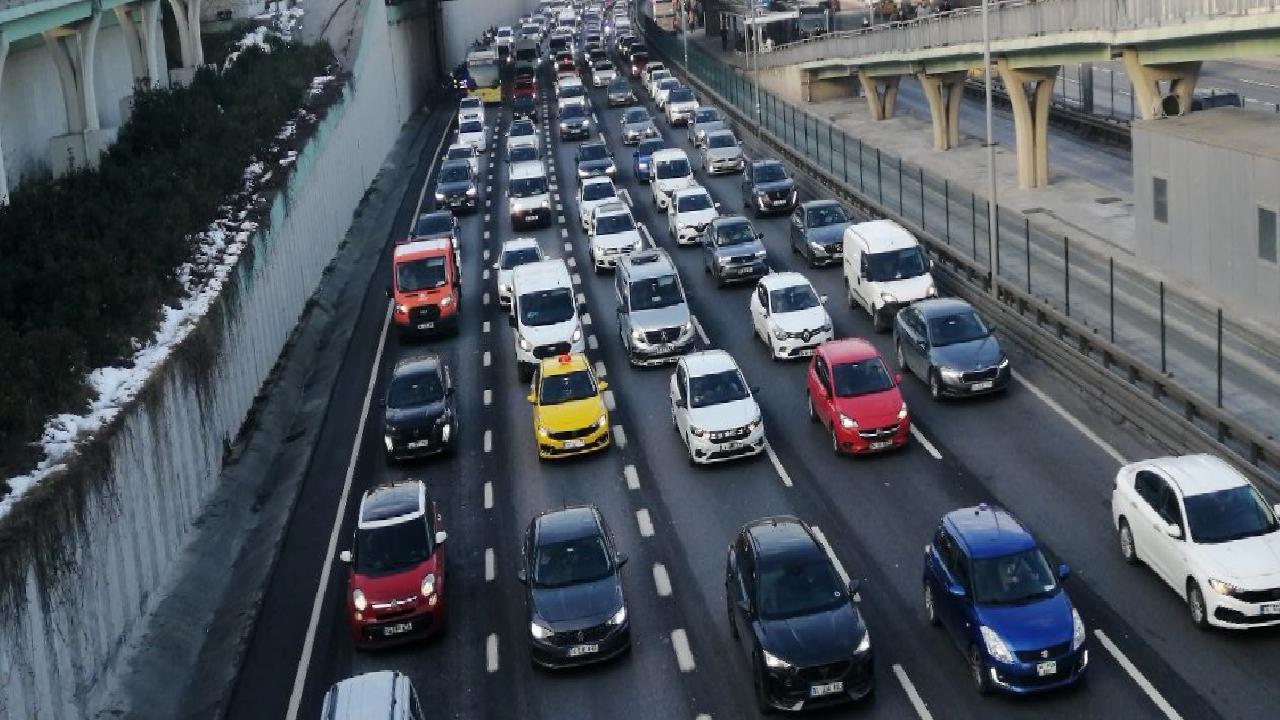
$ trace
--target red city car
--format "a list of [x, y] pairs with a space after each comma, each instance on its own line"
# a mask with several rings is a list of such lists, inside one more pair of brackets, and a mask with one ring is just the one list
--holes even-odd
[[515, 80], [512, 92], [513, 99], [520, 97], [527, 96], [534, 100], [538, 97], [536, 80], [529, 78], [520, 78]]
[[898, 387], [901, 376], [890, 373], [875, 347], [859, 337], [826, 342], [816, 348], [806, 374], [806, 387], [810, 419], [831, 429], [833, 451], [838, 454], [862, 454], [882, 451], [905, 446], [911, 428], [909, 414]]
[[409, 480], [381, 484], [367, 491], [361, 500], [353, 547], [341, 553], [341, 559], [350, 566], [346, 603], [349, 627], [354, 644], [361, 649], [397, 644], [431, 636], [443, 627], [445, 616], [444, 590], [445, 576], [444, 547], [446, 536], [434, 502], [428, 498], [425, 483]]

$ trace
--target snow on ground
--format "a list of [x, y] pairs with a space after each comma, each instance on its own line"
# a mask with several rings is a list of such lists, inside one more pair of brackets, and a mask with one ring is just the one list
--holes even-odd
[[286, 7], [284, 2], [274, 2], [269, 4], [268, 11], [254, 18], [262, 24], [237, 41], [237, 50], [228, 54], [222, 68], [224, 72], [234, 64], [243, 52], [254, 47], [268, 53], [272, 50], [267, 38], [275, 37], [287, 42], [293, 40], [296, 32], [300, 29], [304, 12], [300, 6]]

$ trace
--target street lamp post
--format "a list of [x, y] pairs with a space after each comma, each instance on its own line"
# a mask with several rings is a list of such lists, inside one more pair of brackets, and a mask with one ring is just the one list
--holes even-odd
[[683, 61], [686, 72], [689, 72], [688, 47], [688, 27], [686, 9], [686, 4], [684, 0], [676, 0], [679, 4], [680, 9], [681, 27], [681, 32], [683, 44]]
[[[759, 91], [759, 60], [760, 30], [759, 15], [760, 9], [753, 1], [752, 12], [752, 17], [755, 21], [747, 34], [750, 43], [749, 47], [753, 61], [753, 90], [755, 110], [757, 124], [762, 123], [762, 116]], [[751, 37], [752, 32], [756, 33], [755, 38]]]
[[[997, 281], [998, 277], [997, 183], [995, 167], [995, 145], [993, 135], [992, 90], [992, 72], [990, 50], [989, 15], [989, 0], [982, 0], [983, 56], [985, 87], [985, 110], [988, 177], [989, 182], [988, 223], [988, 246], [991, 275], [990, 293], [998, 299], [999, 294]], [[1009, 92], [1021, 91], [1021, 88], [1010, 88]]]

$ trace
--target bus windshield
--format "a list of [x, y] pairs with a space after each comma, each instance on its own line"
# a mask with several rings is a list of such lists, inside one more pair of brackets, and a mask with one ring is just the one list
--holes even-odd
[[500, 81], [500, 73], [498, 63], [487, 61], [473, 61], [468, 63], [468, 70], [477, 87], [489, 88], [498, 86]]

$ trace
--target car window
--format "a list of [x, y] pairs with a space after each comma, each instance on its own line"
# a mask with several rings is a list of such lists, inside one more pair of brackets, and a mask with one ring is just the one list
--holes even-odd
[[547, 182], [545, 176], [535, 176], [527, 178], [514, 178], [509, 180], [509, 191], [511, 196], [519, 198], [528, 197], [547, 193]]
[[1158, 510], [1162, 501], [1162, 496], [1164, 488], [1164, 482], [1158, 475], [1153, 472], [1145, 470], [1141, 470], [1136, 473], [1134, 487], [1137, 494], [1154, 510]]
[[781, 165], [774, 163], [769, 163], [755, 166], [753, 173], [753, 180], [757, 183], [764, 183], [781, 181], [787, 179], [785, 171]]
[[689, 176], [691, 172], [689, 163], [687, 159], [681, 157], [660, 162], [655, 164], [655, 174], [658, 179], [669, 179]]
[[414, 227], [414, 235], [431, 235], [443, 233], [450, 233], [453, 229], [453, 221], [450, 215], [443, 213], [431, 213], [420, 216]]
[[544, 405], [555, 405], [589, 398], [596, 396], [596, 384], [587, 369], [572, 372], [564, 373], [543, 377], [539, 387], [539, 404]]
[[386, 405], [392, 409], [402, 409], [423, 406], [441, 401], [444, 397], [444, 387], [439, 375], [433, 371], [415, 373], [393, 377], [388, 390]]
[[904, 279], [920, 276], [927, 272], [927, 265], [921, 249], [917, 246], [871, 254], [864, 254], [863, 258], [867, 265], [866, 277], [871, 281], [882, 282]]
[[690, 408], [701, 408], [746, 399], [749, 395], [748, 389], [740, 373], [734, 369], [693, 377], [690, 381]]
[[826, 359], [820, 357], [815, 360], [815, 372], [822, 387], [828, 389], [831, 387]]
[[726, 247], [743, 244], [750, 243], [756, 239], [754, 230], [749, 223], [743, 222], [735, 223], [722, 223], [717, 230], [715, 237], [718, 247]]
[[832, 368], [834, 379], [834, 392], [839, 397], [852, 397], [885, 391], [893, 388], [893, 379], [879, 356], [865, 360], [836, 364]]
[[[1189, 496], [1184, 499], [1191, 538], [1197, 543], [1222, 543], [1271, 533], [1277, 530], [1277, 520], [1271, 508], [1252, 485], [1243, 485], [1235, 488]], [[1166, 511], [1176, 512], [1176, 498], [1169, 492], [1170, 499], [1166, 504]]]
[[661, 308], [679, 304], [683, 302], [683, 298], [680, 286], [675, 275], [666, 275], [639, 280], [632, 283], [630, 288], [631, 306], [632, 311], [641, 311]]
[[824, 205], [809, 209], [807, 216], [807, 224], [811, 227], [821, 227], [836, 224], [840, 224], [848, 222], [847, 218], [842, 207], [835, 205]]
[[821, 303], [811, 286], [805, 283], [775, 289], [769, 294], [770, 306], [775, 313], [787, 313], [801, 311], [816, 307]]
[[593, 161], [608, 158], [608, 153], [607, 149], [604, 145], [598, 144], [584, 144], [579, 147], [578, 156], [578, 161]]
[[760, 616], [769, 619], [781, 619], [802, 616], [827, 611], [847, 602], [847, 594], [826, 557], [818, 551], [810, 556], [777, 565], [764, 567], [759, 573], [757, 595]]
[[615, 189], [612, 183], [606, 182], [585, 184], [582, 191], [584, 201], [593, 201], [608, 198], [616, 197]]
[[509, 161], [513, 162], [536, 161], [538, 158], [538, 153], [536, 149], [529, 145], [521, 145], [517, 146], [509, 147], [508, 154]]
[[1017, 605], [1052, 596], [1058, 589], [1057, 578], [1043, 554], [1037, 547], [1014, 553], [996, 557], [977, 558], [973, 560], [973, 598], [975, 603], [1002, 605]]
[[712, 134], [707, 140], [708, 147], [713, 148], [726, 148], [735, 147], [737, 144], [733, 135], [729, 134]]
[[522, 248], [510, 249], [503, 253], [500, 262], [500, 267], [505, 270], [509, 270], [520, 265], [536, 262], [542, 259], [537, 248], [533, 247], [526, 247]]
[[967, 309], [950, 314], [930, 317], [927, 322], [929, 340], [933, 346], [939, 347], [970, 342], [988, 337], [991, 332], [978, 315], [971, 310]]
[[427, 515], [413, 520], [372, 528], [357, 529], [356, 534], [353, 562], [356, 573], [368, 575], [396, 572], [411, 567], [428, 559], [432, 552], [432, 536]]
[[461, 164], [459, 165], [447, 165], [441, 169], [439, 182], [448, 183], [464, 182], [470, 178], [470, 168], [469, 164]]
[[521, 295], [518, 300], [518, 306], [521, 323], [527, 326], [543, 326], [567, 321], [574, 317], [575, 313], [572, 292], [567, 288], [554, 288], [554, 289], [532, 292]]
[[540, 588], [555, 588], [595, 581], [612, 575], [613, 566], [603, 538], [599, 534], [543, 545], [537, 548], [534, 561], [533, 584]]
[[478, 121], [473, 121], [460, 122], [459, 127], [459, 132], [464, 134], [473, 133], [480, 133], [483, 129], [483, 125]]
[[693, 194], [683, 195], [677, 198], [676, 204], [678, 212], [692, 212], [712, 209], [712, 201], [709, 195], [705, 193], [695, 193]]

